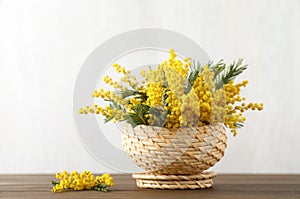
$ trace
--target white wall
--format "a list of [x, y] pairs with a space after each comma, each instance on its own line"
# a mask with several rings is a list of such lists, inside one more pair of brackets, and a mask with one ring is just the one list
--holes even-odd
[[0, 173], [44, 173], [75, 169], [79, 170], [88, 169], [94, 172], [114, 172], [94, 160], [83, 148], [75, 131], [72, 112], [72, 97], [75, 80], [82, 64], [89, 54], [99, 45], [112, 36], [128, 30], [147, 27], [165, 28], [179, 32], [191, 38], [201, 45], [213, 59], [224, 58], [228, 61], [241, 57], [250, 65], [243, 77], [249, 79], [250, 83], [245, 94], [249, 100], [265, 101], [265, 111], [248, 114], [247, 126], [234, 138], [230, 135], [226, 156], [214, 169], [220, 173], [300, 173], [299, 142], [300, 138], [299, 127], [300, 73], [299, 61], [300, 45], [300, 0], [283, 1], [277, 0], [269, 1], [265, 0], [245, 1], [236, 0], [220, 1], [177, 0], [163, 1], [156, 0], [68, 1], [55, 0], [33, 1], [0, 0], [0, 125]]

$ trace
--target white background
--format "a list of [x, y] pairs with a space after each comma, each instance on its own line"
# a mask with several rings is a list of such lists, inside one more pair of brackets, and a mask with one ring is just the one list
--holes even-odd
[[84, 60], [100, 44], [111, 37], [122, 32], [145, 27], [165, 28], [184, 34], [200, 44], [214, 60], [222, 58], [229, 62], [242, 56], [249, 65], [248, 71], [241, 77], [251, 81], [244, 93], [249, 100], [263, 101], [266, 109], [262, 112], [248, 114], [246, 127], [239, 131], [238, 137], [229, 136], [228, 148], [224, 157], [213, 170], [222, 173], [300, 173], [300, 134], [299, 130], [300, 72], [300, 0], [282, 1], [278, 0], [268, 1], [264, 0], [246, 1], [235, 0], [221, 1], [178, 0], [162, 1], [157, 0], [77, 1], [50, 0], [46, 1], [28, 1], [0, 0], [0, 149], [0, 173], [48, 173], [64, 170], [81, 170], [86, 169], [96, 172], [115, 172], [100, 164], [89, 155], [82, 146], [74, 128], [72, 108], [72, 96], [76, 77]]

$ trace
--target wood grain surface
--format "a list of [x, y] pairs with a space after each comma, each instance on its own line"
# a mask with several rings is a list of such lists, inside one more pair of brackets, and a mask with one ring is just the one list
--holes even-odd
[[130, 175], [112, 175], [115, 180], [115, 187], [111, 188], [110, 192], [105, 193], [94, 191], [69, 191], [61, 193], [53, 193], [50, 191], [52, 187], [50, 181], [55, 179], [55, 175], [0, 175], [0, 198], [74, 198], [153, 198], [183, 198], [187, 199], [192, 198], [220, 198], [224, 199], [228, 198], [232, 199], [239, 198], [245, 199], [250, 198], [262, 199], [267, 198], [300, 198], [300, 175], [218, 175], [214, 180], [214, 184], [213, 188], [201, 190], [163, 190], [141, 189], [136, 187], [134, 179], [132, 179]]

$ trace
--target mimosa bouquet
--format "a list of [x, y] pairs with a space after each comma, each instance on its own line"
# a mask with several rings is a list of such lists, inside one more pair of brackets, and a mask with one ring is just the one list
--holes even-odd
[[101, 88], [93, 92], [92, 97], [97, 98], [101, 98], [106, 102], [107, 106], [102, 106], [94, 103], [93, 107], [87, 106], [79, 110], [79, 113], [84, 114], [90, 113], [101, 114], [105, 118], [105, 122], [112, 121], [124, 121], [130, 124], [134, 127], [138, 125], [145, 125], [156, 126], [175, 129], [181, 127], [198, 127], [220, 123], [224, 123], [231, 131], [236, 136], [237, 129], [243, 127], [246, 117], [242, 114], [247, 110], [263, 110], [263, 103], [245, 103], [245, 97], [240, 96], [242, 88], [248, 84], [248, 80], [236, 83], [235, 78], [243, 72], [247, 67], [241, 58], [228, 65], [222, 60], [216, 63], [210, 62], [203, 65], [194, 61], [190, 58], [179, 59], [174, 50], [169, 50], [170, 57], [154, 68], [149, 67], [149, 69], [140, 71], [143, 80], [138, 81], [137, 76], [131, 75], [131, 71], [117, 64], [112, 64], [117, 72], [123, 74], [119, 81], [114, 80], [106, 74], [103, 79], [104, 82], [112, 86], [113, 90], [105, 90]]

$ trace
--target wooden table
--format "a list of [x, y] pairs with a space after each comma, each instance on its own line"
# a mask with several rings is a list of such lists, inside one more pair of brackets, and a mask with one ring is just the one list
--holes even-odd
[[220, 198], [224, 199], [229, 198], [231, 199], [240, 198], [244, 199], [249, 198], [261, 199], [266, 198], [300, 198], [300, 175], [218, 175], [214, 180], [214, 184], [213, 188], [201, 190], [162, 190], [140, 189], [135, 186], [135, 181], [128, 175], [112, 175], [115, 179], [115, 187], [111, 188], [110, 192], [106, 193], [94, 191], [82, 191], [76, 192], [72, 191], [60, 193], [53, 193], [50, 191], [52, 187], [50, 181], [54, 179], [54, 175], [0, 175], [0, 198], [73, 198], [130, 198], [182, 198], [186, 199], [193, 198]]

